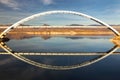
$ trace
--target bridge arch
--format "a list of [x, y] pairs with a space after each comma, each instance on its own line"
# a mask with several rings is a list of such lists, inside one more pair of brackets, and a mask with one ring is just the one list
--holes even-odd
[[65, 14], [71, 14], [81, 16], [89, 19], [98, 23], [107, 27], [114, 33], [118, 36], [120, 36], [120, 33], [115, 29], [111, 26], [100, 20], [91, 16], [78, 12], [72, 11], [56, 10], [58, 11], [49, 11], [36, 14], [33, 15], [23, 19], [17, 22], [9, 27], [0, 34], [0, 38], [2, 38], [10, 31], [12, 30], [10, 29], [13, 29], [20, 25], [21, 24], [25, 22], [35, 18], [41, 16], [52, 14], [58, 14], [56, 13]]

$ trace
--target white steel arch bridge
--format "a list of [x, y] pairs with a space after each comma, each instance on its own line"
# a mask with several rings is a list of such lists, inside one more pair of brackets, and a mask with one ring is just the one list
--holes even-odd
[[[107, 53], [96, 58], [86, 62], [80, 63], [82, 64], [77, 64], [69, 66], [57, 66], [44, 64], [36, 62], [27, 58], [22, 56], [23, 55], [17, 54], [17, 53], [13, 51], [8, 47], [7, 46], [4, 42], [1, 42], [0, 46], [7, 52], [13, 56], [25, 62], [35, 66], [49, 69], [61, 70], [65, 70], [77, 68], [83, 67], [94, 63], [99, 61], [105, 58], [110, 55], [118, 49], [120, 47], [116, 47], [111, 51]], [[34, 18], [46, 15], [53, 14], [58, 14], [56, 13], [65, 14], [71, 14], [81, 16], [87, 18], [96, 22], [105, 26], [111, 30], [116, 36], [120, 36], [120, 33], [115, 29], [109, 25], [102, 21], [98, 19], [88, 15], [78, 12], [70, 11], [59, 10], [57, 11], [49, 11], [36, 14], [33, 15], [23, 19], [17, 22], [11, 26], [9, 27], [0, 34], [0, 37], [1, 39], [5, 37], [7, 33], [21, 24]]]

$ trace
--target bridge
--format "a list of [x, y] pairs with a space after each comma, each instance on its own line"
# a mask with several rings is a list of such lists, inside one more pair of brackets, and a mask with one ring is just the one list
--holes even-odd
[[[3, 54], [10, 54], [20, 60], [32, 65], [39, 67], [48, 69], [61, 70], [65, 70], [78, 68], [90, 65], [99, 61], [109, 56], [110, 55], [117, 54], [119, 53], [114, 53], [118, 48], [119, 50], [119, 46], [116, 46], [116, 45], [110, 50], [106, 53], [48, 53], [50, 52], [46, 53], [18, 53], [13, 51], [15, 50], [13, 50], [7, 46], [5, 42], [0, 42], [0, 47], [6, 51], [7, 52], [0, 53]], [[68, 66], [60, 66], [45, 64], [36, 62], [27, 58], [21, 55], [41, 55], [46, 56], [44, 55], [53, 56], [71, 56], [75, 55], [73, 56], [88, 55], [98, 55], [98, 57], [82, 63], [72, 65]], [[9, 27], [0, 34], [0, 38], [2, 39], [3, 38], [13, 29], [17, 27], [21, 24], [25, 22], [35, 18], [38, 17], [46, 15], [55, 14], [71, 14], [81, 16], [85, 18], [89, 19], [102, 25], [105, 26], [111, 30], [116, 36], [120, 36], [120, 33], [115, 29], [109, 25], [102, 21], [98, 19], [88, 15], [78, 12], [70, 11], [65, 11], [61, 10], [59, 11], [51, 11], [35, 14], [33, 15], [23, 19], [17, 22]]]
[[[93, 52], [89, 53], [29, 53], [31, 52], [27, 53], [23, 52], [25, 53], [21, 52], [18, 52], [20, 53], [13, 53], [16, 54], [27, 56], [98, 56], [105, 55], [108, 54], [104, 52], [92, 53]], [[0, 52], [0, 55], [12, 55], [10, 53], [4, 52]], [[112, 55], [120, 55], [120, 52], [113, 52], [115, 53], [111, 54]]]

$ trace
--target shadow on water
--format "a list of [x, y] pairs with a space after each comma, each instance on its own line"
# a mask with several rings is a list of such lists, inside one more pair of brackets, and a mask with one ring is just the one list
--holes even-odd
[[4, 38], [0, 38], [0, 42], [8, 42], [10, 39], [6, 37]]

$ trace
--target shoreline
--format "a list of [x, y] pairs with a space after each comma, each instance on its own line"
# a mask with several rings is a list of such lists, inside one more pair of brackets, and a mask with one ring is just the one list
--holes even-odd
[[[62, 28], [58, 27], [59, 28], [53, 27], [55, 28], [50, 28], [50, 25], [49, 27], [39, 28], [27, 28], [29, 27], [25, 28], [21, 28], [23, 27], [16, 28], [11, 31], [7, 34], [7, 37], [11, 39], [18, 39], [29, 38], [35, 36], [43, 37], [48, 38], [54, 36], [62, 36], [60, 35], [65, 36], [115, 36], [115, 34], [110, 30], [106, 27], [101, 26], [100, 28], [100, 26], [95, 28], [96, 27], [92, 28], [89, 28], [85, 27], [87, 28], [82, 27], [78, 26], [80, 27], [74, 27], [70, 28], [72, 27], [66, 28], [67, 27]], [[0, 33], [6, 29], [7, 28], [0, 28]], [[120, 27], [113, 27], [120, 32]]]

